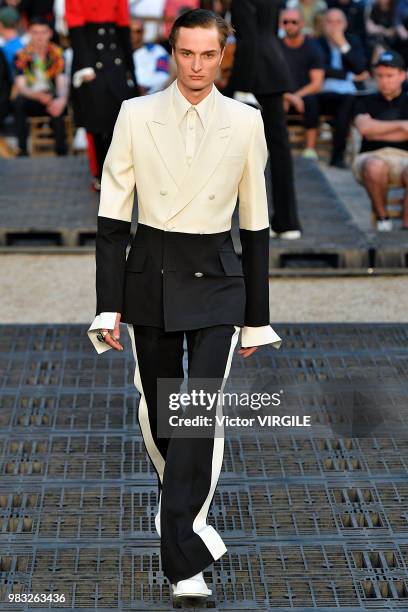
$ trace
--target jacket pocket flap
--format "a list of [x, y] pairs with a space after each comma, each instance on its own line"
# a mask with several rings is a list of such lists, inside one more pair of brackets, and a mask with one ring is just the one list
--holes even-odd
[[234, 251], [224, 251], [220, 250], [219, 254], [224, 271], [226, 275], [231, 276], [243, 276], [243, 272], [241, 263], [238, 257]]
[[146, 257], [146, 249], [143, 247], [133, 247], [129, 253], [126, 263], [126, 271], [135, 272], [140, 272], [143, 270]]

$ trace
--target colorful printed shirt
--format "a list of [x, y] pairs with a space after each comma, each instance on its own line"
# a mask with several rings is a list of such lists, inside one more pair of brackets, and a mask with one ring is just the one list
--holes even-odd
[[36, 91], [49, 91], [54, 94], [56, 91], [56, 84], [55, 80], [58, 75], [64, 71], [64, 63], [63, 50], [58, 46], [50, 42], [47, 51], [44, 62], [35, 53], [30, 43], [21, 50], [17, 52], [15, 59], [16, 74], [25, 76], [27, 82], [27, 86]]

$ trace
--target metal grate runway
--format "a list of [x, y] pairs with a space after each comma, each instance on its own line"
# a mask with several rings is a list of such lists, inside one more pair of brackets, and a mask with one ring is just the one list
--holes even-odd
[[[123, 335], [126, 351], [97, 356], [81, 325], [2, 325], [0, 335], [0, 610], [78, 610], [169, 610], [173, 608], [168, 582], [161, 571], [158, 538], [153, 525], [157, 506], [156, 478], [147, 460], [137, 422], [138, 399], [133, 384], [134, 362], [125, 328]], [[229, 551], [204, 573], [213, 594], [204, 607], [219, 610], [327, 611], [408, 610], [408, 443], [403, 409], [399, 432], [389, 435], [377, 429], [366, 436], [280, 435], [259, 430], [227, 432], [223, 470], [208, 521], [221, 532]], [[242, 387], [266, 378], [271, 385], [301, 391], [303, 407], [316, 414], [330, 395], [326, 386], [334, 381], [345, 389], [357, 381], [382, 384], [397, 408], [407, 406], [408, 324], [315, 324], [274, 325], [285, 341], [279, 352], [264, 346], [248, 362], [235, 357], [230, 381]], [[64, 603], [8, 603], [9, 594], [64, 593]]]

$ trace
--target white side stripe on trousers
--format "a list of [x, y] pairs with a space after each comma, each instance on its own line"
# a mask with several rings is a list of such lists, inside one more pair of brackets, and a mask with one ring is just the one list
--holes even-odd
[[[218, 532], [212, 526], [207, 524], [207, 516], [211, 501], [215, 491], [222, 467], [224, 451], [224, 425], [216, 425], [214, 439], [212, 462], [211, 482], [207, 497], [202, 507], [193, 522], [193, 531], [199, 535], [204, 543], [207, 547], [215, 560], [219, 559], [228, 550]], [[222, 395], [230, 371], [234, 350], [236, 346], [241, 328], [235, 325], [235, 331], [231, 340], [230, 348], [220, 392]], [[223, 412], [222, 407], [222, 403], [218, 402], [216, 412], [217, 416], [221, 419]]]
[[131, 339], [133, 353], [136, 364], [134, 378], [134, 383], [141, 396], [139, 404], [138, 413], [139, 421], [143, 437], [147, 451], [158, 473], [161, 483], [163, 483], [165, 460], [160, 452], [160, 451], [155, 443], [151, 430], [146, 400], [141, 379], [134, 334], [133, 325], [131, 324], [127, 324], [128, 331]]

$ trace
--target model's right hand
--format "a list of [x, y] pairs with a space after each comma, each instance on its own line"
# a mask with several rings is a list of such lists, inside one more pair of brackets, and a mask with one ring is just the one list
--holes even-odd
[[113, 330], [108, 330], [104, 328], [100, 331], [108, 331], [105, 337], [105, 343], [107, 344], [116, 350], [123, 351], [123, 347], [118, 340], [119, 340], [120, 336], [120, 325], [121, 313], [117, 313], [115, 322], [115, 326]]

